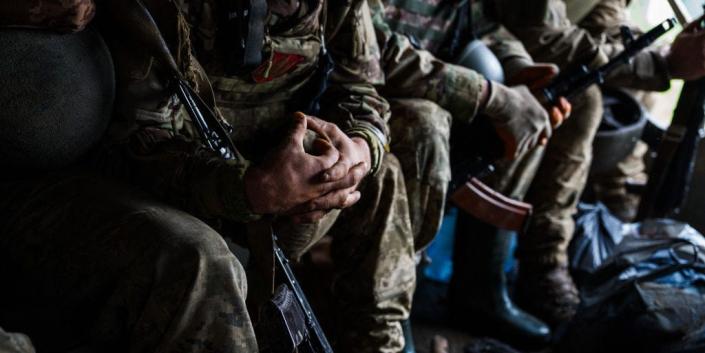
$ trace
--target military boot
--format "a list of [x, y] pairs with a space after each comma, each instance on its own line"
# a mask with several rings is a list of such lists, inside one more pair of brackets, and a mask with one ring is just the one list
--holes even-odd
[[579, 293], [568, 270], [567, 265], [557, 264], [536, 264], [519, 262], [519, 274], [516, 286], [516, 296], [520, 304], [533, 314], [539, 317], [553, 327], [569, 322], [573, 318], [580, 303]]
[[484, 335], [492, 336], [520, 345], [542, 345], [549, 342], [551, 333], [547, 325], [516, 306], [509, 296], [504, 268], [505, 261], [509, 255], [513, 232], [501, 230], [465, 215], [458, 216], [458, 225], [456, 235], [454, 255], [454, 270], [449, 289], [449, 297], [452, 315], [455, 323]]

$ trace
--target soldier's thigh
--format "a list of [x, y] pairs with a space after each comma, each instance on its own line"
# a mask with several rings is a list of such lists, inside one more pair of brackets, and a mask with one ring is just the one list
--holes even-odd
[[413, 178], [438, 182], [449, 182], [450, 175], [449, 145], [452, 117], [450, 113], [431, 101], [422, 99], [391, 99], [390, 104], [393, 115], [390, 119], [391, 149], [401, 164], [406, 179]]
[[[231, 273], [246, 292], [244, 272], [218, 234], [196, 218], [158, 202], [125, 186], [96, 177], [80, 175], [58, 175], [31, 182], [0, 183], [0, 189], [4, 196], [0, 204], [3, 215], [0, 221], [0, 278], [3, 282], [0, 294], [0, 320], [8, 330], [19, 328], [42, 341], [54, 340], [55, 347], [76, 344], [75, 340], [84, 336], [109, 301], [118, 307], [124, 305], [125, 324], [134, 318], [128, 306], [148, 298], [138, 298], [153, 289], [148, 287], [157, 278], [166, 278], [164, 272], [174, 271], [188, 277], [191, 266], [196, 269], [220, 267], [224, 269], [210, 272]], [[134, 287], [129, 290], [119, 289], [125, 295], [123, 304], [117, 305], [111, 297], [124, 282]]]

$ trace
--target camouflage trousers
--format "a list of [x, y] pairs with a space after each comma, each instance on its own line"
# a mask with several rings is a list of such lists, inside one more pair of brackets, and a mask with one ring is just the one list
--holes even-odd
[[190, 215], [160, 203], [123, 185], [83, 174], [52, 175], [29, 181], [0, 182], [0, 206], [3, 216], [0, 220], [0, 277], [4, 284], [0, 293], [0, 321], [5, 330], [27, 333], [40, 352], [66, 351], [77, 349], [107, 352], [257, 352], [258, 348], [245, 303], [247, 284], [243, 268], [217, 232]]
[[637, 216], [639, 205], [641, 198], [639, 194], [629, 192], [626, 185], [628, 182], [641, 183], [645, 184], [648, 178], [644, 158], [645, 155], [648, 151], [648, 146], [644, 143], [639, 141], [632, 152], [624, 160], [620, 161], [614, 169], [606, 173], [597, 175], [591, 175], [588, 184], [594, 194], [595, 199], [605, 204], [612, 213], [624, 222], [633, 222]]
[[326, 234], [330, 234], [333, 239], [331, 253], [334, 265], [334, 279], [331, 287], [335, 305], [336, 320], [335, 351], [345, 353], [400, 352], [405, 344], [400, 322], [409, 316], [415, 280], [414, 250], [408, 204], [402, 171], [398, 161], [393, 155], [387, 153], [377, 174], [364, 181], [360, 188], [362, 196], [359, 202], [351, 208], [331, 213], [315, 224], [305, 225], [277, 224], [277, 232], [280, 237], [279, 244], [290, 258], [299, 258]]
[[517, 199], [524, 199], [534, 206], [534, 213], [526, 233], [519, 237], [517, 256], [522, 263], [533, 263], [541, 265], [552, 265], [567, 264], [566, 250], [575, 229], [573, 218], [580, 197], [585, 187], [592, 158], [592, 143], [603, 114], [602, 108], [601, 91], [596, 87], [592, 87], [573, 100], [573, 112], [571, 117], [555, 131], [547, 146], [535, 149], [513, 162], [501, 164], [497, 173], [487, 182], [498, 191]]
[[450, 136], [452, 117], [450, 113], [431, 101], [420, 99], [390, 99], [392, 114], [389, 124], [391, 133], [391, 150], [400, 161], [403, 171], [416, 251], [423, 250], [432, 240], [438, 231], [443, 215], [449, 183], [451, 179], [450, 150]]

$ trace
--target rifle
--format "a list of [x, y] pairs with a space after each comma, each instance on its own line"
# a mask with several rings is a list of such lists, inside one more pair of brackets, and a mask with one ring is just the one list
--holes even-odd
[[624, 41], [625, 49], [618, 55], [602, 66], [590, 71], [587, 65], [581, 64], [577, 69], [567, 72], [567, 74], [561, 74], [546, 87], [541, 90], [546, 102], [551, 105], [557, 104], [560, 97], [571, 98], [594, 84], [600, 85], [604, 83], [606, 77], [613, 71], [622, 65], [630, 62], [633, 57], [652, 44], [659, 38], [674, 28], [677, 22], [674, 18], [669, 18], [636, 39], [630, 29], [624, 25], [621, 29], [621, 33]]
[[[480, 141], [480, 145], [466, 146], [462, 150], [484, 151], [464, 163], [454, 163], [452, 188], [454, 188], [450, 198], [459, 208], [480, 220], [500, 228], [520, 232], [524, 230], [532, 213], [531, 205], [508, 198], [494, 191], [480, 181], [481, 175], [494, 172], [493, 163], [501, 158], [502, 147], [497, 136], [493, 135], [494, 129], [485, 121], [475, 121], [472, 129], [481, 131], [481, 135], [471, 132], [476, 138], [470, 139]], [[605, 64], [591, 71], [586, 64], [580, 65], [577, 69], [558, 76], [547, 86], [540, 90], [545, 102], [550, 105], [557, 104], [559, 97], [572, 98], [594, 84], [602, 84], [607, 76], [621, 65], [626, 64], [636, 55], [666, 33], [675, 27], [676, 21], [671, 18], [658, 25], [636, 39], [627, 27], [621, 28], [625, 43], [625, 50]]]
[[[269, 351], [273, 353], [290, 353], [296, 351], [307, 353], [334, 353], [296, 278], [285, 255], [276, 242], [276, 237], [269, 222], [256, 225], [264, 224], [267, 235], [263, 241], [270, 241], [264, 250], [272, 253], [275, 272], [280, 274], [279, 279], [283, 282], [274, 292], [274, 296], [263, 311], [270, 314], [267, 318], [271, 322], [266, 322], [265, 327], [279, 329], [269, 335]], [[210, 108], [193, 89], [181, 74], [171, 53], [162, 35], [147, 8], [139, 0], [111, 2], [115, 13], [121, 14], [120, 20], [128, 24], [133, 36], [142, 42], [144, 48], [164, 64], [172, 85], [192, 120], [205, 146], [216, 152], [225, 160], [234, 160], [241, 157], [230, 137], [231, 127], [218, 119]]]
[[[705, 135], [703, 124], [705, 120], [705, 77], [694, 81], [685, 83], [678, 101], [671, 124], [660, 141], [655, 162], [640, 203], [637, 219], [642, 220], [649, 218], [663, 218], [680, 214], [680, 209], [688, 195], [695, 165], [700, 141]], [[685, 17], [679, 8], [675, 7], [675, 2], [671, 1], [672, 6], [679, 17], [686, 21]], [[701, 31], [705, 27], [705, 20], [701, 19], [699, 25]]]

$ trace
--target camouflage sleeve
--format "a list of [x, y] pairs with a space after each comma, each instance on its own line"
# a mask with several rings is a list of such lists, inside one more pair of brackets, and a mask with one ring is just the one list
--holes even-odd
[[185, 210], [206, 218], [220, 218], [243, 222], [251, 221], [259, 217], [251, 212], [245, 197], [244, 176], [249, 166], [247, 160], [224, 161], [219, 155], [203, 147], [198, 141], [188, 138], [183, 134], [174, 134], [165, 129], [145, 127], [130, 135], [128, 139], [112, 143], [108, 154], [104, 155], [102, 169], [108, 174], [126, 179], [133, 184], [138, 185], [166, 202]]
[[340, 10], [342, 5], [328, 4], [328, 48], [335, 62], [335, 68], [330, 79], [330, 86], [322, 100], [322, 116], [338, 125], [349, 135], [363, 138], [369, 143], [372, 159], [372, 174], [378, 170], [389, 141], [389, 133], [387, 124], [390, 114], [388, 103], [379, 95], [374, 86], [383, 80], [379, 59], [380, 51], [374, 33], [369, 10], [364, 0], [355, 0], [341, 17]]
[[[208, 218], [215, 217], [245, 222], [258, 218], [251, 211], [246, 199], [243, 179], [249, 165], [247, 160], [240, 158], [235, 161], [225, 161], [217, 154], [204, 147], [179, 99], [163, 85], [157, 74], [160, 70], [153, 58], [125, 38], [114, 38], [109, 42], [115, 63], [117, 81], [116, 112], [107, 139], [106, 145], [96, 159], [97, 167], [109, 175], [124, 179], [139, 186], [165, 201], [190, 212]], [[170, 46], [186, 52], [177, 54], [183, 72], [187, 73], [195, 88], [207, 93], [209, 88], [206, 76], [185, 42], [168, 41]], [[165, 18], [181, 18], [180, 12], [172, 5], [156, 9], [150, 8], [166, 38], [187, 38], [188, 27], [177, 21], [158, 21]], [[207, 94], [202, 94], [210, 104], [214, 104]], [[144, 2], [148, 7], [152, 2]]]
[[[604, 64], [613, 56], [621, 52], [620, 44], [608, 42], [601, 37], [594, 37], [588, 31], [573, 24], [568, 19], [565, 4], [562, 0], [495, 0], [495, 9], [499, 20], [523, 43], [534, 60], [541, 62], [551, 62], [564, 69], [575, 63], [588, 63], [589, 66], [594, 67]], [[618, 86], [649, 90], [664, 90], [670, 86], [670, 79], [664, 57], [656, 50], [649, 50], [639, 54], [630, 65], [626, 65], [608, 78], [609, 83]]]
[[504, 27], [500, 26], [497, 30], [487, 35], [483, 39], [500, 61], [505, 72], [505, 76], [508, 78], [512, 77], [522, 69], [534, 64], [533, 60], [522, 43]]
[[95, 4], [93, 0], [4, 0], [0, 2], [0, 27], [23, 27], [46, 28], [62, 31], [73, 32], [82, 30], [93, 18], [95, 14]]
[[463, 67], [446, 63], [438, 59], [427, 51], [415, 48], [410, 42], [407, 36], [392, 31], [384, 20], [384, 8], [380, 0], [368, 0], [373, 16], [373, 20], [377, 37], [383, 49], [381, 57], [382, 65], [385, 76], [385, 84], [379, 88], [381, 93], [386, 97], [395, 98], [421, 98], [433, 101], [441, 106], [452, 114], [454, 118], [464, 121], [471, 121], [478, 112], [481, 93], [485, 78], [478, 73]]

